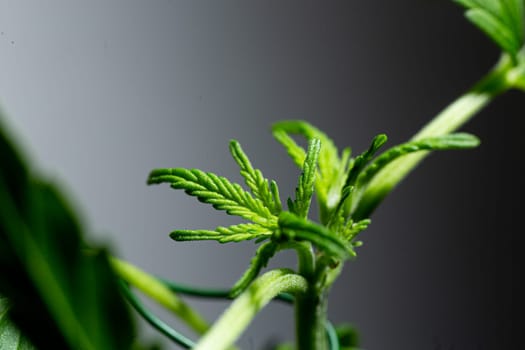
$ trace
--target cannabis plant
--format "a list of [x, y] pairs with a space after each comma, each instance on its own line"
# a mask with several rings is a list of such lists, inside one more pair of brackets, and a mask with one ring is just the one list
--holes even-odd
[[[432, 151], [471, 149], [479, 144], [478, 138], [470, 134], [455, 131], [497, 96], [511, 89], [525, 90], [524, 3], [519, 0], [457, 0], [466, 10], [466, 17], [484, 32], [502, 51], [501, 57], [492, 70], [466, 93], [455, 100], [407, 142], [387, 148], [387, 135], [376, 135], [366, 150], [354, 154], [349, 147], [339, 150], [329, 136], [308, 121], [286, 120], [272, 125], [272, 134], [300, 170], [294, 194], [283, 201], [277, 181], [269, 179], [254, 165], [236, 140], [230, 140], [229, 151], [240, 170], [244, 186], [211, 172], [183, 167], [153, 169], [146, 180], [149, 185], [165, 184], [238, 219], [238, 223], [225, 227], [187, 229], [175, 228], [170, 237], [176, 241], [212, 240], [221, 243], [252, 241], [258, 246], [243, 275], [227, 290], [198, 289], [154, 276], [127, 262], [114, 257], [105, 249], [89, 242], [58, 186], [34, 171], [18, 151], [4, 128], [0, 130], [1, 171], [0, 178], [0, 349], [147, 349], [153, 346], [139, 344], [130, 311], [136, 311], [157, 330], [183, 348], [206, 349], [230, 349], [260, 310], [275, 298], [294, 305], [296, 326], [295, 345], [281, 345], [279, 349], [358, 349], [356, 330], [346, 325], [332, 325], [327, 316], [330, 289], [342, 272], [345, 264], [357, 258], [363, 233], [371, 223], [371, 215], [380, 203], [412, 169]], [[232, 299], [231, 303], [213, 325], [183, 301], [182, 295]], [[176, 315], [201, 337], [195, 341], [173, 329], [144, 306], [135, 291], [140, 291]], [[292, 250], [297, 256], [297, 266], [265, 269], [275, 255], [284, 250]], [[317, 205], [318, 217], [313, 217], [310, 209]]]

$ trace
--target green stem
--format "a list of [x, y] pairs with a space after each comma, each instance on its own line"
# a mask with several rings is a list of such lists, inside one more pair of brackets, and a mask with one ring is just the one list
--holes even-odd
[[315, 254], [313, 250], [312, 244], [309, 242], [298, 242], [294, 241], [281, 244], [280, 249], [292, 249], [296, 250], [298, 262], [298, 268], [299, 274], [308, 280], [314, 276], [315, 270]]
[[[440, 113], [411, 139], [416, 140], [428, 137], [445, 135], [461, 127], [497, 96], [511, 87], [507, 79], [507, 73], [513, 68], [511, 60], [505, 55], [492, 70], [465, 94], [461, 96]], [[405, 178], [430, 152], [422, 151], [413, 153], [398, 159], [383, 168], [372, 180], [364, 192], [352, 217], [357, 220], [369, 217], [377, 206], [395, 186]]]
[[317, 283], [316, 268], [317, 262], [310, 242], [293, 242], [298, 255], [298, 270], [308, 283], [308, 287], [305, 293], [298, 294], [295, 298], [294, 306], [295, 310], [296, 341], [297, 349], [306, 350], [323, 350], [327, 349], [326, 324], [327, 319], [326, 310], [327, 304], [326, 295]]
[[329, 339], [330, 334], [327, 334], [327, 324], [329, 323], [327, 319], [328, 294], [332, 284], [335, 280], [342, 270], [343, 263], [323, 254], [318, 254], [316, 258], [315, 271], [311, 278], [308, 279], [308, 288], [307, 292], [296, 296], [295, 301], [296, 337], [297, 349], [304, 350], [321, 350], [332, 349], [337, 345], [333, 340], [333, 336]]
[[127, 262], [111, 257], [110, 261], [116, 274], [128, 283], [138, 289], [161, 305], [172, 312], [176, 315], [198, 334], [202, 335], [209, 329], [209, 325], [203, 317], [180, 299], [163, 283], [156, 278]]
[[308, 285], [306, 280], [301, 276], [288, 269], [278, 269], [267, 272], [254, 281], [247, 290], [242, 293], [218, 319], [210, 330], [201, 340], [194, 349], [197, 350], [220, 350], [229, 348], [237, 339], [255, 316], [264, 306], [280, 293], [287, 293], [300, 294], [306, 292]]
[[304, 350], [324, 350], [328, 349], [328, 345], [326, 333], [327, 311], [327, 292], [319, 292], [310, 286], [307, 293], [297, 296], [295, 303], [296, 335], [297, 349]]
[[194, 342], [182, 334], [168, 326], [166, 323], [153, 314], [144, 306], [140, 300], [131, 290], [127, 283], [121, 279], [119, 282], [122, 292], [127, 300], [142, 317], [147, 322], [155, 329], [177, 344], [186, 349], [190, 349], [196, 346]]

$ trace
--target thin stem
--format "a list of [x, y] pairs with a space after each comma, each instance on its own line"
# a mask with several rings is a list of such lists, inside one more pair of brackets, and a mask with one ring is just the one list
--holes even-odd
[[168, 288], [172, 291], [178, 293], [197, 297], [206, 298], [230, 299], [230, 289], [217, 289], [198, 287], [186, 285], [169, 280], [161, 278], [158, 279]]
[[[510, 88], [506, 75], [512, 68], [511, 60], [504, 55], [495, 67], [471, 89], [448, 106], [414, 136], [411, 140], [417, 140], [428, 137], [445, 135], [461, 127], [489, 103], [498, 95]], [[424, 151], [407, 155], [394, 161], [382, 169], [372, 180], [364, 192], [352, 217], [357, 220], [369, 217], [377, 206], [395, 186], [405, 178], [430, 152]]]
[[[215, 289], [191, 286], [160, 278], [159, 278], [169, 289], [175, 292], [192, 296], [197, 297], [205, 298], [222, 299], [234, 299], [236, 298], [231, 296], [231, 289]], [[288, 293], [281, 293], [275, 297], [275, 300], [281, 301], [289, 304], [294, 302], [294, 296]]]
[[275, 297], [281, 293], [288, 293], [297, 294], [306, 292], [308, 285], [307, 281], [301, 276], [288, 269], [278, 269], [269, 271], [258, 278], [251, 284], [249, 288], [240, 295], [220, 317], [209, 331], [196, 346], [194, 350], [218, 350], [227, 349], [235, 342], [258, 312], [269, 302]]
[[296, 296], [294, 305], [295, 311], [296, 341], [297, 349], [306, 350], [323, 350], [327, 349], [326, 325], [327, 319], [326, 311], [327, 303], [323, 289], [318, 287], [316, 272], [316, 268], [320, 267], [317, 263], [310, 243], [302, 245], [302, 249], [297, 249], [299, 264], [299, 273], [308, 281], [308, 287], [307, 291]]
[[339, 350], [340, 346], [338, 336], [336, 331], [334, 327], [331, 322], [327, 321], [325, 323], [325, 329], [327, 338], [329, 345], [329, 350]]
[[176, 315], [198, 334], [203, 334], [209, 329], [209, 325], [203, 317], [180, 299], [161, 281], [127, 262], [111, 257], [110, 261], [117, 275], [166, 308], [171, 311]]
[[139, 298], [134, 295], [130, 289], [127, 283], [122, 280], [119, 281], [122, 292], [128, 301], [133, 307], [151, 326], [179, 345], [186, 349], [190, 349], [194, 347], [195, 343], [187, 337], [168, 326], [167, 324], [151, 313], [144, 307]]

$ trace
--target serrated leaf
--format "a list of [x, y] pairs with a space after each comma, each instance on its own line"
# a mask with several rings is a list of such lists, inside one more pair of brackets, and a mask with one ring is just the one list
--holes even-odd
[[366, 229], [371, 224], [371, 220], [369, 219], [364, 219], [357, 222], [353, 222], [353, 220], [350, 220], [345, 227], [343, 235], [347, 241], [352, 241], [358, 234]]
[[[300, 120], [298, 121], [283, 121], [275, 123], [272, 127], [275, 136], [276, 132], [281, 133], [302, 135], [308, 140], [315, 138], [320, 140], [322, 147], [319, 156], [319, 170], [320, 174], [319, 181], [330, 183], [339, 168], [340, 161], [337, 148], [331, 138], [330, 138], [323, 132], [309, 123]], [[297, 158], [295, 163], [299, 166], [302, 166], [304, 159], [300, 162], [301, 158]], [[288, 148], [289, 144], [283, 145]]]
[[359, 174], [362, 170], [368, 163], [379, 149], [387, 140], [387, 136], [383, 134], [379, 134], [373, 139], [371, 144], [367, 150], [360, 155], [356, 157], [352, 164], [351, 168], [349, 172], [344, 185], [343, 190], [348, 187], [354, 185], [357, 178]]
[[354, 159], [350, 161], [350, 169], [347, 174], [346, 179], [342, 187], [341, 192], [340, 201], [332, 215], [339, 216], [335, 218], [333, 216], [329, 221], [338, 220], [345, 220], [355, 205], [355, 194], [358, 193], [355, 186], [358, 176], [370, 161], [383, 144], [387, 142], [387, 136], [383, 134], [375, 136], [368, 149]]
[[308, 214], [313, 194], [317, 170], [317, 164], [321, 146], [320, 139], [314, 138], [309, 141], [307, 154], [303, 165], [301, 174], [298, 181], [298, 185], [296, 189], [296, 197], [290, 210], [300, 217], [306, 218]]
[[504, 51], [510, 54], [515, 58], [518, 52], [524, 44], [524, 15], [523, 0], [453, 0], [468, 9], [465, 14], [469, 20], [486, 34]]
[[243, 190], [241, 186], [235, 183], [231, 183], [228, 179], [216, 175], [212, 173], [206, 173], [197, 169], [172, 168], [170, 169], [156, 169], [151, 172], [148, 179], [148, 184], [152, 184], [169, 183], [173, 189], [182, 189], [189, 195], [197, 197], [199, 201], [210, 204], [216, 209], [225, 211], [229, 214], [241, 217], [245, 219], [266, 227], [271, 227], [275, 225], [276, 218], [260, 199], [255, 198], [248, 192]]
[[[384, 195], [384, 191], [377, 191], [376, 188], [381, 188], [382, 184], [377, 184], [374, 177], [381, 170], [396, 159], [415, 152], [425, 152], [437, 150], [466, 149], [476, 147], [479, 143], [479, 139], [472, 135], [465, 133], [454, 133], [412, 141], [396, 146], [386, 151], [375, 159], [371, 164], [360, 173], [357, 182], [358, 189], [353, 195], [352, 206], [349, 212], [353, 218], [362, 218], [366, 216]], [[370, 183], [374, 183], [372, 188]], [[369, 195], [369, 193], [374, 193], [374, 195]]]
[[466, 16], [469, 20], [475, 24], [498, 44], [502, 50], [514, 54], [520, 49], [520, 42], [516, 40], [513, 32], [513, 28], [510, 28], [488, 12], [480, 9], [475, 9], [467, 11]]
[[81, 231], [72, 212], [56, 188], [29, 175], [25, 165], [0, 128], [0, 151], [3, 160], [0, 164], [0, 250], [0, 292], [10, 300], [10, 318], [37, 348], [97, 350], [102, 349], [129, 349], [133, 340], [134, 331], [128, 310], [119, 292], [105, 253], [101, 250], [94, 250], [93, 254], [86, 255], [82, 249], [85, 245], [82, 240]]
[[260, 272], [262, 268], [266, 267], [269, 261], [274, 255], [277, 251], [279, 247], [277, 243], [273, 242], [266, 242], [260, 246], [257, 250], [255, 255], [252, 259], [249, 267], [244, 273], [239, 280], [235, 283], [230, 292], [230, 297], [235, 297], [245, 290], [253, 280], [257, 277]]
[[299, 121], [284, 121], [276, 123], [272, 126], [273, 133], [275, 137], [285, 148], [300, 168], [303, 164], [307, 154], [302, 147], [298, 146], [289, 134], [301, 135], [308, 140], [318, 138], [321, 142], [321, 149], [319, 154], [318, 167], [319, 174], [316, 178], [315, 187], [320, 210], [321, 222], [326, 223], [329, 218], [331, 210], [336, 206], [339, 201], [341, 189], [346, 175], [350, 152], [349, 148], [344, 149], [340, 159], [337, 148], [332, 140], [324, 133], [317, 128], [305, 121], [297, 120]]
[[275, 181], [270, 182], [265, 178], [259, 169], [254, 169], [249, 159], [242, 149], [240, 145], [237, 141], [233, 140], [230, 143], [230, 151], [234, 159], [240, 167], [241, 171], [240, 172], [244, 179], [247, 185], [250, 189], [255, 197], [263, 202], [270, 210], [276, 216], [281, 210], [282, 205], [278, 193], [278, 189]]
[[281, 129], [277, 126], [274, 125], [272, 132], [274, 137], [278, 142], [282, 144], [285, 149], [294, 162], [298, 167], [301, 167], [306, 157], [306, 151], [300, 146], [290, 137], [286, 131]]
[[273, 230], [270, 230], [266, 227], [256, 224], [246, 223], [225, 227], [220, 226], [213, 230], [175, 230], [170, 235], [171, 238], [177, 241], [210, 240], [215, 240], [220, 243], [235, 242], [262, 238], [271, 236]]
[[325, 252], [328, 256], [332, 256], [343, 259], [355, 256], [353, 249], [348, 243], [337, 236], [336, 234], [325, 227], [289, 212], [282, 212], [279, 216], [279, 226], [280, 230], [274, 235], [277, 240], [281, 239], [288, 240], [307, 241], [312, 243], [320, 250]]
[[393, 147], [386, 151], [378, 157], [363, 171], [358, 175], [358, 181], [360, 186], [368, 182], [385, 166], [396, 159], [410, 153], [422, 151], [448, 150], [459, 149], [470, 149], [478, 146], [480, 142], [476, 136], [466, 133], [454, 133], [441, 136], [423, 139], [409, 142]]
[[9, 320], [8, 315], [8, 306], [7, 302], [4, 298], [0, 297], [0, 350], [36, 350], [36, 348], [32, 345], [28, 339], [23, 336], [13, 323]]

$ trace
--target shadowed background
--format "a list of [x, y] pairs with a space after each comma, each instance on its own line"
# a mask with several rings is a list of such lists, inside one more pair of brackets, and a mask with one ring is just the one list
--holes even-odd
[[[356, 155], [365, 149], [375, 134], [386, 132], [391, 146], [406, 140], [434, 115], [482, 76], [498, 58], [498, 49], [464, 19], [461, 9], [448, 1], [335, 1], [320, 3], [312, 1], [150, 1], [0, 1], [0, 103], [9, 124], [37, 168], [66, 187], [93, 239], [110, 245], [118, 255], [151, 272], [181, 282], [205, 286], [228, 287], [240, 276], [256, 249], [252, 242], [224, 245], [213, 243], [175, 243], [167, 236], [174, 228], [208, 228], [238, 222], [167, 186], [146, 187], [145, 181], [150, 169], [161, 167], [194, 167], [242, 181], [228, 151], [228, 140], [235, 138], [266, 177], [278, 180], [283, 200], [292, 195], [299, 172], [269, 131], [271, 123], [284, 119], [305, 119], [328, 133], [340, 148], [350, 145]], [[388, 198], [372, 217], [373, 225], [360, 236], [364, 242], [356, 261], [348, 263], [331, 293], [329, 316], [334, 323], [349, 321], [359, 329], [364, 349], [450, 349], [481, 350], [509, 348], [511, 342], [512, 270], [511, 251], [515, 217], [510, 200], [518, 195], [511, 182], [516, 181], [518, 118], [523, 115], [524, 95], [514, 91], [499, 98], [462, 129], [480, 135], [483, 144], [474, 151], [434, 153]], [[243, 349], [260, 349], [275, 342], [293, 339], [293, 308], [276, 302], [259, 314], [240, 342]], [[189, 300], [213, 321], [228, 303]], [[270, 266], [295, 265], [294, 254], [280, 254]], [[145, 338], [162, 339], [144, 327]], [[186, 329], [163, 314], [174, 326]]]

